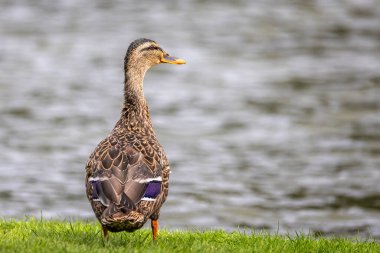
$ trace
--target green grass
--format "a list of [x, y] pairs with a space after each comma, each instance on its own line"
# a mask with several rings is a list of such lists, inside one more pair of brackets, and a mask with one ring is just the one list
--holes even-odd
[[144, 229], [131, 233], [111, 233], [109, 242], [104, 242], [101, 236], [100, 227], [97, 223], [78, 221], [68, 222], [45, 220], [39, 220], [32, 218], [24, 220], [10, 220], [0, 219], [0, 252], [118, 252], [292, 252], [380, 252], [380, 244], [374, 241], [363, 241], [340, 238], [318, 238], [306, 235], [289, 236], [271, 235], [267, 233], [259, 233], [247, 234], [240, 232], [229, 233], [222, 230], [206, 231], [176, 231], [160, 230], [157, 242], [152, 242], [150, 230]]

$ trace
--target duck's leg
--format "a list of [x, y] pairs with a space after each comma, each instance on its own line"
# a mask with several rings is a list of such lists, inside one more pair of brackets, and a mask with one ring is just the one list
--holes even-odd
[[109, 240], [109, 238], [108, 229], [104, 226], [102, 226], [102, 230], [104, 239], [107, 241]]
[[157, 220], [153, 220], [152, 218], [151, 223], [151, 225], [153, 238], [154, 242], [156, 240], [158, 232], [158, 218]]

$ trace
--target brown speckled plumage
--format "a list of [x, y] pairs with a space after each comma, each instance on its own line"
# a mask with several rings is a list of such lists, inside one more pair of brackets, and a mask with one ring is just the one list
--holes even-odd
[[124, 62], [125, 77], [124, 92], [124, 102], [121, 117], [108, 137], [101, 141], [90, 156], [86, 166], [86, 193], [96, 216], [102, 225], [104, 236], [108, 239], [108, 230], [113, 232], [124, 231], [133, 231], [142, 227], [148, 219], [152, 220], [153, 239], [155, 240], [160, 209], [168, 194], [170, 167], [162, 147], [158, 142], [152, 127], [148, 107], [143, 92], [143, 81], [146, 71], [151, 67], [160, 63], [183, 64], [184, 60], [172, 57], [165, 53], [156, 42], [146, 39], [140, 39], [133, 42], [128, 49]]

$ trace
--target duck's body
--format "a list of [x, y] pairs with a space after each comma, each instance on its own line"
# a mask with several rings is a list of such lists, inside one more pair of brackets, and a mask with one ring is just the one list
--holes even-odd
[[168, 194], [170, 167], [162, 147], [158, 142], [152, 127], [148, 107], [143, 92], [143, 81], [146, 71], [151, 67], [162, 62], [176, 64], [186, 63], [181, 59], [177, 59], [168, 55], [153, 41], [146, 39], [138, 39], [131, 44], [126, 54], [124, 66], [125, 71], [124, 104], [120, 118], [110, 135], [101, 142], [90, 156], [86, 166], [86, 189], [87, 195], [96, 216], [102, 225], [104, 236], [108, 239], [108, 230], [113, 232], [124, 231], [133, 231], [142, 227], [148, 219], [152, 219], [153, 238], [156, 239], [160, 209]]

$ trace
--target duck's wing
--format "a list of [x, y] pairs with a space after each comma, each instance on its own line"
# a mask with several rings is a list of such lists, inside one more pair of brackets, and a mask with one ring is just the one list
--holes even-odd
[[153, 168], [146, 156], [148, 156], [130, 145], [122, 146], [110, 137], [100, 143], [88, 162], [87, 169], [87, 190], [88, 198], [92, 201], [99, 201], [103, 206], [107, 207], [102, 216], [109, 216], [120, 211], [125, 213], [131, 210], [136, 210], [136, 205], [140, 200], [150, 201], [154, 201], [161, 191], [161, 187], [162, 177], [161, 179], [162, 168], [155, 163]]

